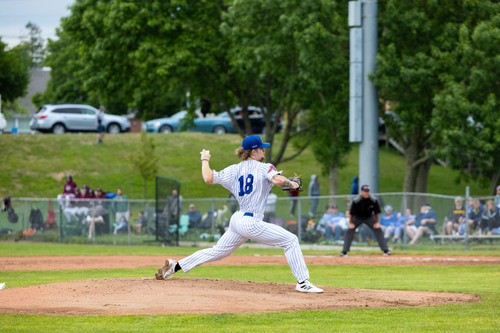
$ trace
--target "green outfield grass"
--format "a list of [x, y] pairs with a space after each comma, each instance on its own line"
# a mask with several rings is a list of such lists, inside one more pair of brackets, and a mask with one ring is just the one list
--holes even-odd
[[[86, 183], [92, 188], [100, 187], [107, 191], [114, 191], [120, 186], [130, 198], [143, 199], [143, 180], [127, 159], [140, 149], [140, 133], [131, 133], [120, 135], [106, 135], [104, 145], [95, 145], [95, 134], [33, 135], [0, 135], [0, 149], [3, 161], [0, 165], [0, 196], [47, 198], [56, 197], [62, 190], [66, 174], [71, 173], [79, 187]], [[184, 198], [226, 198], [228, 193], [222, 186], [208, 186], [202, 182], [199, 151], [203, 148], [210, 149], [212, 156], [211, 167], [218, 170], [239, 161], [233, 153], [237, 146], [241, 144], [241, 137], [235, 134], [221, 135], [185, 132], [166, 135], [150, 135], [156, 146], [156, 150], [160, 159], [158, 175], [174, 178], [181, 182], [181, 191]], [[457, 183], [458, 172], [434, 164], [429, 172], [428, 192], [447, 195], [464, 195], [466, 185], [470, 186], [470, 195], [488, 195], [488, 184], [482, 186], [474, 182], [464, 183]], [[402, 192], [406, 162], [403, 156], [392, 149], [381, 147], [379, 157], [379, 174], [380, 192]], [[321, 174], [321, 165], [316, 162], [312, 152], [308, 148], [297, 158], [279, 165], [278, 170], [284, 170], [285, 175], [300, 174], [307, 186], [312, 174], [318, 174], [323, 195], [328, 195], [328, 177]], [[352, 177], [358, 175], [359, 151], [357, 145], [353, 145], [353, 149], [346, 158], [344, 167], [339, 170], [338, 179], [338, 194], [348, 194], [352, 183]], [[154, 199], [154, 181], [149, 181], [147, 198]], [[284, 156], [295, 153], [294, 148], [290, 144]], [[281, 138], [279, 133], [273, 147], [278, 148]], [[286, 196], [287, 192], [276, 191], [277, 196]]]
[[[473, 303], [427, 307], [317, 311], [298, 311], [252, 314], [123, 316], [53, 316], [0, 314], [1, 332], [132, 332], [166, 332], [170, 331], [189, 332], [388, 332], [498, 332], [500, 328], [500, 318], [497, 313], [500, 306], [500, 266], [495, 265], [477, 266], [314, 266], [309, 267], [312, 280], [316, 285], [355, 288], [438, 291], [469, 293], [479, 295], [483, 301]], [[195, 248], [94, 246], [0, 242], [0, 256], [43, 255], [107, 255], [144, 254], [185, 255], [194, 252]], [[72, 280], [106, 278], [152, 276], [157, 268], [49, 271], [0, 271], [0, 280], [9, 288]], [[190, 272], [189, 276], [194, 277], [284, 283], [295, 283], [287, 265], [279, 266], [201, 266]], [[240, 249], [234, 254], [279, 254], [280, 250]], [[327, 252], [304, 251], [305, 254], [332, 254]], [[463, 251], [445, 253], [449, 255], [464, 255]], [[433, 254], [428, 252], [411, 251], [417, 254]], [[169, 302], [167, 299], [153, 301]], [[497, 251], [488, 254], [500, 255]], [[186, 276], [180, 271], [178, 276]]]

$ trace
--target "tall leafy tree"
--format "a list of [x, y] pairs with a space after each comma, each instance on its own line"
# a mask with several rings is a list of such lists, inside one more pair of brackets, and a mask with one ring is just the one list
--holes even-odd
[[500, 84], [498, 78], [500, 74], [500, 3], [492, 1], [467, 1], [466, 9], [469, 14], [469, 18], [458, 26], [458, 42], [453, 50], [441, 53], [440, 57], [452, 64], [454, 70], [441, 74], [440, 77], [443, 87], [434, 97], [435, 107], [433, 117], [434, 128], [443, 133], [443, 143], [439, 149], [439, 153], [449, 162], [450, 166], [461, 171], [461, 175], [467, 179], [473, 178], [490, 185], [491, 193], [495, 193], [495, 188], [500, 182], [500, 118], [499, 102]]
[[392, 138], [396, 139], [404, 150], [407, 162], [403, 192], [426, 192], [428, 175], [437, 148], [442, 145], [442, 131], [437, 130], [432, 120], [435, 106], [434, 99], [443, 86], [439, 75], [457, 70], [456, 65], [440, 55], [455, 49], [458, 39], [458, 26], [469, 19], [471, 6], [479, 1], [450, 0], [443, 2], [435, 2], [424, 0], [412, 1], [388, 0], [379, 2], [379, 53], [377, 57], [377, 68], [374, 79], [379, 89], [379, 96], [384, 100], [391, 101], [393, 116], [388, 117], [384, 116]]
[[29, 52], [31, 59], [31, 68], [34, 69], [41, 68], [45, 55], [45, 51], [44, 40], [41, 35], [42, 31], [39, 26], [32, 22], [28, 22], [25, 27], [28, 29], [28, 39], [27, 43], [29, 47]]
[[16, 98], [24, 96], [27, 92], [27, 87], [29, 83], [30, 77], [29, 67], [30, 63], [30, 59], [27, 48], [23, 45], [19, 45], [7, 51], [7, 44], [3, 43], [0, 38], [0, 93], [3, 102], [13, 102]]

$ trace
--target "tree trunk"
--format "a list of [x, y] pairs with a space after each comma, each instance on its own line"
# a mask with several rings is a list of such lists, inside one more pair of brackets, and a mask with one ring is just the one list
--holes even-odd
[[[329, 166], [329, 195], [332, 196], [336, 195], [338, 191], [338, 170], [337, 166]], [[332, 198], [329, 204], [333, 204], [334, 199]]]

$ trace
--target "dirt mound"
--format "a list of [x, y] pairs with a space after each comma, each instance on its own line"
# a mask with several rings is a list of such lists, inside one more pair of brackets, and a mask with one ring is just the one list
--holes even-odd
[[162, 281], [158, 281], [150, 277], [138, 278], [98, 279], [75, 281], [0, 290], [0, 313], [47, 314], [86, 315], [140, 315], [206, 313], [230, 313], [311, 310], [328, 310], [354, 308], [376, 308], [410, 306], [422, 306], [479, 301], [481, 297], [466, 294], [411, 291], [377, 290], [321, 287], [326, 291], [322, 294], [307, 294], [296, 292], [294, 284], [286, 284], [177, 277]]

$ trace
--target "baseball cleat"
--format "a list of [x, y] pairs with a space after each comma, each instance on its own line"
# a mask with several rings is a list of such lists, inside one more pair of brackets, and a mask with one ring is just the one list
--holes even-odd
[[385, 256], [389, 256], [393, 254], [389, 251], [391, 250], [387, 250], [385, 251], [384, 251], [383, 255]]
[[297, 291], [305, 293], [321, 293], [325, 292], [321, 289], [315, 286], [308, 280], [305, 281], [301, 283], [297, 283], [296, 288]]
[[343, 251], [338, 255], [341, 257], [347, 257], [347, 253]]
[[163, 280], [172, 275], [175, 273], [175, 267], [177, 263], [177, 261], [171, 259], [167, 259], [169, 260], [166, 260], [164, 266], [161, 267], [155, 275], [156, 279], [159, 280]]

